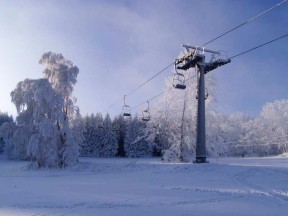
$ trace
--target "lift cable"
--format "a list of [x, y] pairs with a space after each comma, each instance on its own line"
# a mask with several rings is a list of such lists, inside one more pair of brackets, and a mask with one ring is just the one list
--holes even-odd
[[[124, 95], [128, 96], [131, 95], [133, 93], [143, 86], [156, 77], [162, 73], [166, 70], [171, 66], [174, 65], [174, 62], [170, 64], [165, 67], [157, 73], [144, 82], [140, 85], [128, 93]], [[114, 103], [110, 105], [106, 108], [103, 110], [107, 110], [109, 109], [123, 100], [122, 98], [118, 100]]]
[[174, 62], [168, 65], [160, 71], [147, 80], [143, 83], [137, 87], [133, 90], [126, 94], [126, 96], [129, 96], [130, 95], [143, 86], [153, 79], [157, 76], [159, 75], [166, 70], [171, 66], [174, 65]]
[[[230, 58], [230, 59], [235, 58], [247, 53], [264, 46], [281, 39], [288, 36], [288, 33], [282, 36], [267, 42], [250, 49], [240, 53], [231, 57]], [[141, 103], [137, 105], [130, 109], [133, 110], [138, 107], [144, 104], [148, 101], [154, 100], [156, 98], [164, 94], [172, 89], [173, 89], [175, 88], [171, 87], [170, 88], [150, 98], [144, 102]], [[197, 76], [195, 75], [185, 80], [186, 81], [187, 81]]]
[[283, 0], [285, 1], [280, 2], [277, 4], [268, 9], [253, 17], [249, 19], [237, 26], [218, 36], [202, 45], [202, 47], [207, 45], [212, 42], [218, 39], [235, 30], [249, 23], [263, 15], [269, 12], [279, 6], [283, 4], [288, 1], [288, 0]]
[[[148, 99], [144, 102], [141, 103], [131, 108], [131, 110], [133, 110], [142, 105], [146, 103], [147, 103], [147, 101], [151, 101], [160, 96], [164, 94], [173, 89], [176, 89], [173, 87], [171, 87], [166, 90], [160, 93], [159, 93], [156, 95]], [[197, 76], [195, 75], [189, 78], [185, 79], [185, 82]]]
[[[288, 0], [285, 0], [281, 2], [268, 9], [257, 15], [247, 20], [241, 24], [220, 35], [209, 41], [204, 44], [203, 45], [202, 47], [216, 40], [233, 31], [250, 22], [251, 22], [261, 16], [267, 13], [277, 7], [288, 1]], [[130, 95], [146, 84], [159, 75], [169, 68], [170, 66], [174, 65], [174, 62], [165, 67], [157, 73], [140, 85], [125, 95], [128, 96]], [[103, 110], [107, 110], [109, 109], [115, 105], [122, 101], [122, 98], [117, 101], [109, 106], [105, 109]]]
[[[268, 9], [253, 17], [249, 19], [237, 26], [222, 34], [209, 41], [204, 44], [203, 45], [202, 47], [209, 44], [210, 43], [216, 40], [233, 31], [243, 26], [265, 14], [288, 1], [288, 0], [283, 0], [285, 1], [280, 2], [277, 4]], [[128, 96], [136, 91], [150, 81], [163, 72], [175, 63], [173, 62], [161, 70], [161, 71], [157, 73], [146, 81], [137, 87], [133, 90], [126, 94]], [[272, 40], [271, 42], [273, 42]]]
[[166, 93], [172, 89], [173, 89], [171, 86], [170, 88], [160, 93], [159, 93], [156, 95], [150, 98], [144, 102], [141, 103], [131, 108], [131, 110], [133, 110], [142, 105], [146, 103], [148, 102], [146, 101], [150, 101], [153, 100], [158, 97]]
[[288, 36], [288, 33], [282, 36], [267, 42], [257, 46], [245, 51], [231, 57], [229, 58], [232, 59], [247, 53], [259, 48], [269, 44], [276, 41]]

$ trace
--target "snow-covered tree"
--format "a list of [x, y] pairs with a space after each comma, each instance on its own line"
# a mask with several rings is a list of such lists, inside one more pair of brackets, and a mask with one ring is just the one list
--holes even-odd
[[0, 128], [1, 126], [1, 125], [5, 123], [6, 122], [13, 122], [13, 117], [8, 115], [8, 113], [5, 113], [0, 111]]
[[[10, 116], [6, 113], [4, 113], [0, 111], [0, 129], [1, 127], [4, 123], [12, 123], [13, 121], [13, 120], [12, 116]], [[4, 138], [1, 134], [0, 132], [0, 153], [4, 151], [4, 149], [5, 143]]]
[[[173, 77], [168, 77], [165, 82], [167, 91], [162, 99], [159, 100], [151, 109], [151, 116], [152, 116], [149, 127], [152, 132], [154, 127], [155, 129], [154, 136], [155, 144], [159, 146], [159, 142], [163, 150], [163, 159], [169, 161], [191, 161], [195, 151], [196, 131], [196, 122], [197, 102], [196, 98], [197, 94], [197, 78], [193, 69], [185, 72], [186, 86], [186, 90], [181, 90], [175, 89], [169, 90], [172, 86]], [[206, 101], [206, 106], [208, 109], [214, 100], [214, 95], [216, 84], [214, 76], [209, 73], [206, 77], [206, 89], [209, 95]]]
[[124, 144], [126, 133], [126, 129], [127, 125], [125, 120], [123, 116], [121, 115], [115, 116], [112, 122], [112, 126], [114, 131], [115, 131], [118, 144], [118, 150], [116, 156], [123, 157], [125, 157], [126, 156], [125, 151]]
[[241, 154], [244, 156], [258, 156], [275, 155], [287, 152], [288, 142], [288, 122], [288, 100], [276, 100], [276, 101], [268, 103], [263, 107], [259, 117], [254, 118], [256, 119], [251, 119], [243, 124], [243, 132], [240, 138], [241, 142], [236, 145], [236, 152]]
[[93, 141], [92, 150], [94, 155], [98, 157], [102, 157], [101, 156], [102, 140], [104, 136], [103, 123], [104, 122], [103, 117], [101, 113], [96, 113], [95, 117], [93, 118], [92, 123], [94, 129], [93, 130], [94, 135], [92, 139]]
[[[18, 142], [14, 142], [17, 147], [20, 143], [23, 149], [22, 154], [26, 154], [26, 158], [36, 162], [38, 167], [62, 167], [72, 163], [71, 159], [73, 157], [70, 153], [73, 141], [71, 141], [71, 133], [65, 120], [64, 114], [62, 109], [64, 101], [62, 96], [56, 93], [47, 79], [43, 79], [33, 80], [27, 79], [18, 83], [17, 88], [11, 93], [12, 101], [15, 103], [18, 114], [16, 119], [18, 127], [12, 138], [15, 139], [19, 139]], [[74, 154], [75, 159], [72, 160], [77, 160], [77, 150]]]
[[[2, 124], [0, 128], [0, 135], [3, 140], [5, 144], [5, 152], [9, 158], [10, 157], [12, 159], [21, 158], [22, 156], [24, 160], [26, 157], [26, 151], [25, 153], [26, 147], [23, 152], [23, 146], [27, 147], [26, 146], [25, 144], [17, 142], [16, 137], [13, 136], [16, 131], [17, 127], [15, 123], [16, 122], [6, 122]], [[22, 154], [24, 151], [25, 155]]]
[[152, 151], [151, 146], [147, 138], [148, 136], [148, 130], [146, 130], [146, 125], [140, 118], [139, 120], [137, 116], [135, 116], [127, 126], [124, 145], [125, 151], [127, 157], [145, 157], [150, 156], [152, 155]]
[[103, 157], [115, 157], [117, 153], [118, 149], [118, 145], [117, 136], [115, 131], [113, 128], [112, 122], [110, 117], [107, 113], [103, 121], [103, 133], [100, 146], [101, 146], [100, 151], [100, 156]]
[[43, 54], [39, 62], [41, 64], [45, 66], [45, 70], [43, 71], [44, 77], [48, 79], [52, 86], [54, 90], [64, 98], [63, 110], [66, 118], [70, 119], [71, 121], [75, 112], [74, 102], [76, 102], [76, 98], [72, 98], [72, 93], [75, 85], [77, 81], [77, 76], [79, 72], [78, 67], [73, 65], [71, 61], [64, 58], [62, 54], [58, 54], [50, 52], [46, 52], [48, 53]]
[[207, 150], [208, 154], [215, 157], [227, 155], [234, 155], [234, 149], [235, 145], [240, 144], [236, 142], [239, 141], [243, 132], [243, 125], [251, 118], [241, 113], [236, 113], [229, 115], [224, 114], [213, 110], [209, 110], [206, 114], [206, 128], [207, 136], [206, 134]]
[[103, 117], [101, 113], [96, 113], [96, 115], [92, 114], [90, 116], [86, 116], [83, 120], [83, 143], [81, 147], [81, 155], [83, 156], [87, 156], [104, 157], [105, 153], [103, 151], [104, 146], [103, 145], [103, 140], [107, 131], [104, 126], [104, 122]]
[[268, 122], [268, 123], [272, 128], [273, 133], [274, 131], [273, 137], [275, 137], [273, 141], [275, 144], [276, 142], [279, 147], [281, 152], [284, 153], [288, 152], [288, 99], [284, 99], [280, 100], [277, 100], [273, 102], [268, 103], [262, 108], [262, 112], [260, 114], [261, 117]]
[[93, 151], [93, 146], [94, 142], [93, 138], [95, 135], [95, 128], [93, 127], [92, 120], [94, 117], [94, 115], [88, 116], [87, 114], [82, 120], [82, 128], [83, 138], [83, 142], [80, 146], [81, 156], [88, 156], [92, 155]]
[[27, 79], [18, 83], [16, 89], [11, 92], [12, 101], [15, 105], [17, 110], [18, 116], [16, 117], [17, 127], [10, 140], [10, 152], [16, 156], [14, 158], [33, 160], [38, 167], [64, 167], [78, 162], [79, 147], [76, 141], [79, 141], [77, 136], [71, 129], [76, 108], [70, 98], [77, 76], [79, 70], [69, 60], [65, 60], [61, 54], [55, 54], [50, 52], [43, 55], [39, 62], [47, 67], [44, 72], [46, 78], [33, 80]]

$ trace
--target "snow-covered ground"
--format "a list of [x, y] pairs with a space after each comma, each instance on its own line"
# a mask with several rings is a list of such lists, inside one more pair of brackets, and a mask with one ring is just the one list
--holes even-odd
[[32, 170], [27, 168], [27, 162], [11, 161], [6, 160], [2, 155], [0, 159], [0, 216], [14, 216], [58, 216], [63, 215], [72, 216], [79, 215], [84, 216], [89, 215], [98, 216], [115, 215], [119, 216], [158, 215], [168, 216], [217, 215], [246, 215], [262, 215], [287, 215], [288, 209], [288, 158], [233, 158], [209, 159], [211, 163], [203, 164], [169, 164], [163, 163], [157, 159], [103, 159], [81, 158], [81, 163], [75, 167], [64, 170]]

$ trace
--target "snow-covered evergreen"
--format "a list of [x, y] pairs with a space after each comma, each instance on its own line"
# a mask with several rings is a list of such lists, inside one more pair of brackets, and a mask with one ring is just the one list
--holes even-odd
[[117, 153], [118, 149], [118, 144], [117, 135], [113, 127], [111, 119], [108, 113], [106, 115], [103, 121], [103, 135], [101, 140], [100, 157], [115, 157]]
[[[7, 113], [4, 113], [0, 111], [0, 129], [1, 127], [4, 123], [12, 123], [13, 121], [13, 117], [8, 115]], [[4, 151], [5, 145], [4, 137], [1, 134], [1, 128], [0, 130], [0, 153], [2, 153]]]
[[114, 157], [117, 155], [118, 147], [118, 143], [116, 131], [114, 130], [110, 116], [107, 114], [103, 120], [102, 113], [97, 113], [96, 115], [92, 114], [83, 118], [82, 122], [83, 132], [83, 143], [81, 146], [81, 156], [108, 157]]
[[144, 122], [136, 116], [127, 123], [127, 127], [124, 144], [125, 152], [127, 157], [144, 157], [151, 156], [152, 154], [152, 149], [150, 143], [147, 138], [149, 136], [148, 131], [146, 128], [146, 123]]

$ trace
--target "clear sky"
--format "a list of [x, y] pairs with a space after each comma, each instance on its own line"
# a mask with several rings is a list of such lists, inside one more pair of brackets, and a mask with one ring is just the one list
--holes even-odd
[[[61, 53], [79, 67], [80, 71], [74, 93], [78, 100], [77, 104], [83, 114], [110, 111], [113, 115], [121, 111], [122, 103], [118, 103], [109, 110], [104, 109], [109, 106], [169, 64], [176, 58], [181, 50], [181, 44], [186, 43], [193, 45], [200, 45], [281, 1], [279, 0], [138, 0], [101, 0], [97, 1], [79, 0], [52, 0], [48, 1], [28, 0], [1, 0], [0, 5], [0, 49], [0, 72], [1, 76], [0, 95], [0, 111], [15, 115], [15, 106], [11, 103], [10, 93], [16, 86], [18, 82], [28, 78], [42, 78], [43, 66], [39, 65], [38, 61], [43, 53], [49, 51]], [[217, 99], [217, 109], [225, 113], [242, 112], [255, 116], [267, 102], [279, 99], [288, 98], [288, 37], [235, 59], [231, 63], [213, 71], [217, 79], [218, 84]], [[231, 56], [245, 50], [288, 33], [288, 3], [285, 3], [267, 14], [224, 37], [208, 45], [206, 49], [224, 50]], [[161, 92], [164, 85], [164, 78], [172, 74], [172, 67], [126, 99], [127, 103], [132, 107]]]

